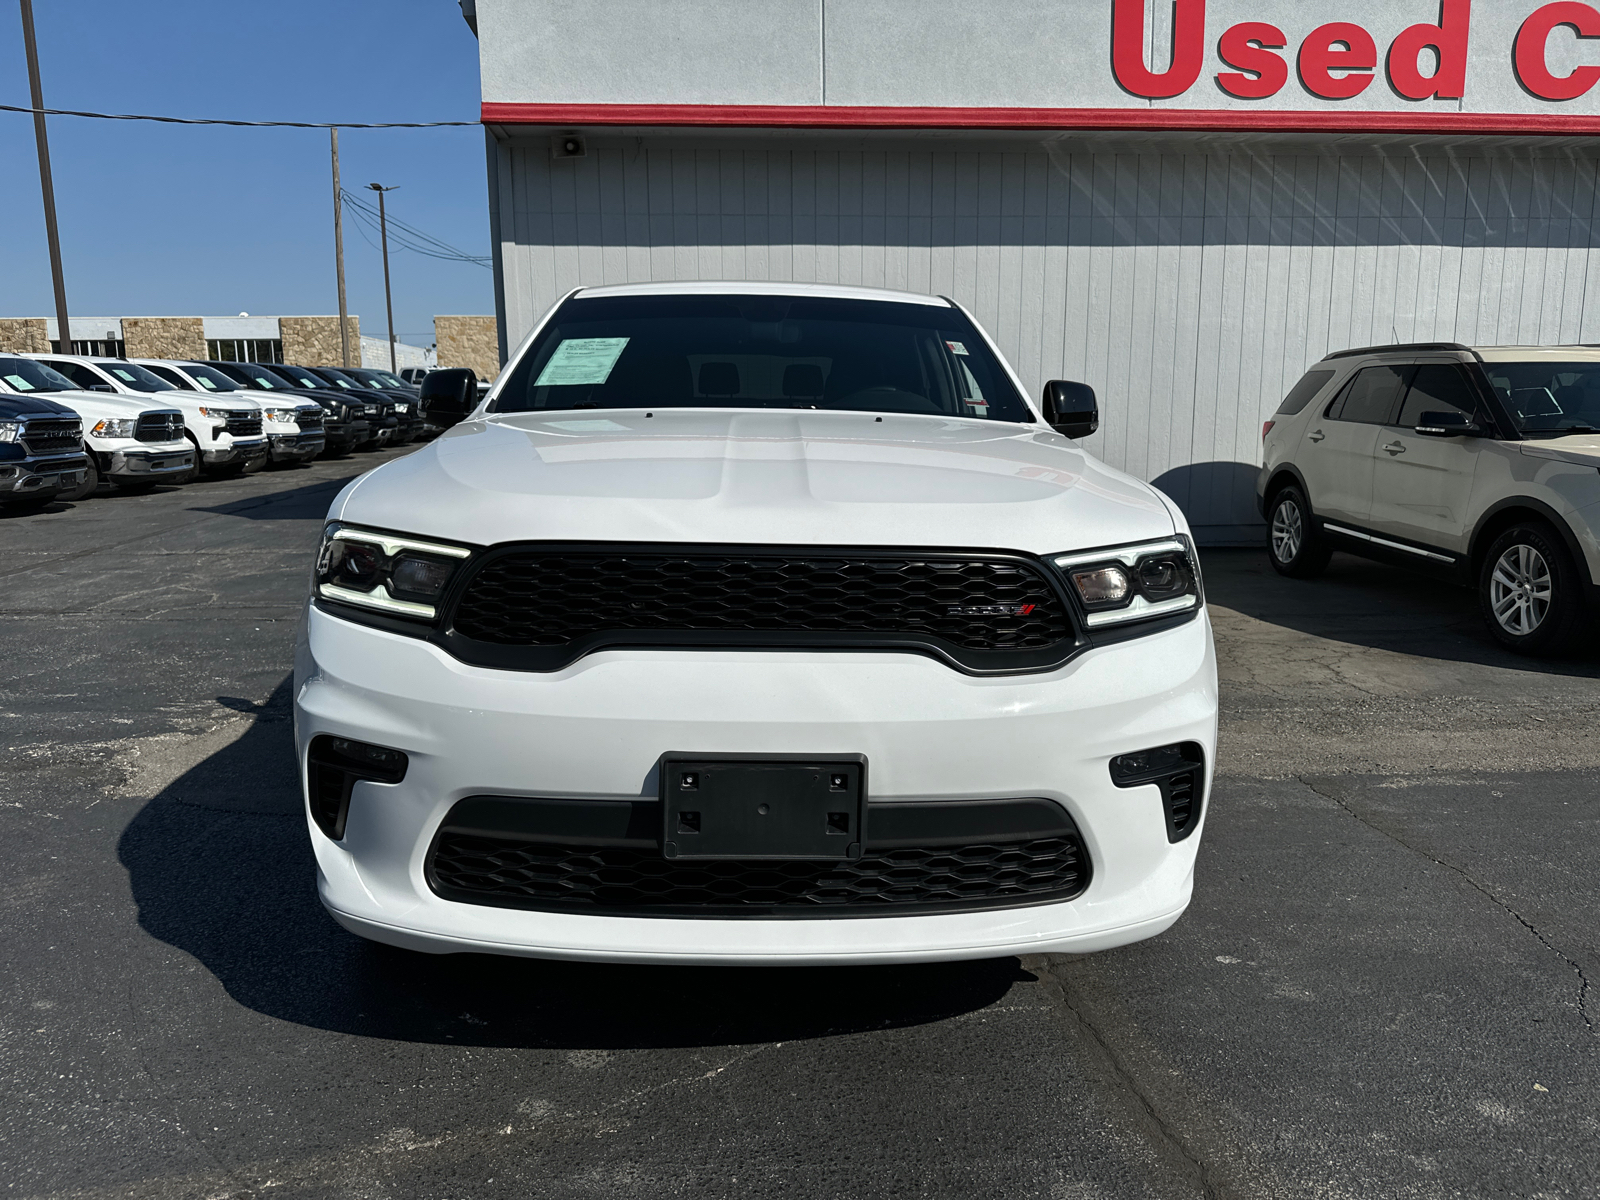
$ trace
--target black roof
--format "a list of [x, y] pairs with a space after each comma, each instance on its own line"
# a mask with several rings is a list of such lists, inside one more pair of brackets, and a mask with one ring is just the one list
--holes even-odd
[[1387, 353], [1405, 353], [1451, 351], [1470, 353], [1481, 361], [1481, 355], [1470, 346], [1454, 342], [1429, 342], [1397, 344], [1349, 349], [1330, 353], [1324, 356], [1323, 361], [1341, 358]]

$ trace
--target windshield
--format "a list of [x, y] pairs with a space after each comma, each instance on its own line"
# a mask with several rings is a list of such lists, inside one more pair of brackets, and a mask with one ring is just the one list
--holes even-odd
[[357, 369], [345, 368], [340, 372], [374, 389], [397, 388], [403, 390], [410, 390], [409, 386], [393, 376], [375, 369]]
[[293, 390], [294, 385], [274, 371], [252, 364], [247, 364], [234, 368], [245, 373], [256, 388], [266, 390]]
[[496, 402], [494, 411], [660, 407], [817, 409], [938, 415], [1032, 423], [1032, 414], [981, 335], [960, 310], [942, 305], [869, 300], [753, 295], [671, 296], [576, 298], [565, 303], [513, 369]]
[[20, 393], [65, 391], [76, 390], [77, 386], [70, 379], [42, 363], [28, 359], [8, 357], [0, 357], [0, 376], [11, 388]]
[[351, 378], [332, 368], [320, 368], [318, 374], [322, 376], [325, 381], [316, 385], [324, 387], [330, 382], [340, 388], [348, 390], [364, 386]]
[[203, 389], [209, 391], [225, 392], [243, 390], [240, 385], [219, 371], [209, 367], [197, 364], [182, 366], [184, 373]]
[[324, 389], [329, 386], [325, 381], [313, 375], [301, 368], [278, 365], [273, 369], [288, 381], [286, 386], [303, 389]]
[[1576, 432], [1600, 432], [1600, 362], [1486, 362], [1483, 368], [1519, 431], [1526, 436], [1553, 435]]
[[148, 370], [135, 364], [123, 361], [115, 362], [96, 362], [98, 369], [109, 374], [123, 385], [135, 391], [147, 393], [175, 390], [174, 386]]

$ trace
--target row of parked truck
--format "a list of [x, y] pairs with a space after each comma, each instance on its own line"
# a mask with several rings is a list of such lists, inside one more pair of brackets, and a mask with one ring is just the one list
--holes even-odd
[[433, 432], [423, 421], [417, 385], [382, 370], [226, 362], [107, 358], [59, 354], [0, 353], [0, 506], [40, 507], [54, 500], [82, 500], [105, 484], [118, 491], [145, 491], [157, 485], [260, 469], [270, 463], [296, 462], [410, 442]]

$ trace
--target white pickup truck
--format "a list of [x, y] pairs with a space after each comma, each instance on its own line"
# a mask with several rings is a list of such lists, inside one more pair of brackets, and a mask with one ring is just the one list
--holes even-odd
[[33, 358], [16, 355], [0, 355], [0, 393], [45, 398], [76, 413], [81, 429], [73, 461], [82, 463], [82, 471], [74, 470], [74, 482], [57, 490], [56, 499], [79, 500], [93, 493], [103, 480], [122, 491], [144, 491], [162, 482], [182, 482], [193, 473], [196, 452], [184, 436], [183, 413], [152, 398], [134, 398], [81, 390], [73, 381]]
[[231, 397], [220, 403], [217, 397], [176, 387], [144, 368], [127, 360], [42, 354], [34, 356], [88, 391], [114, 394], [180, 410], [184, 419], [184, 435], [196, 451], [191, 479], [200, 473], [229, 474], [266, 464], [269, 450], [259, 403], [246, 397]]

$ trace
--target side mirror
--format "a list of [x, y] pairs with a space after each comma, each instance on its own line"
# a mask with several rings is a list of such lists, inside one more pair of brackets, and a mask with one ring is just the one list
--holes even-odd
[[472, 369], [432, 370], [422, 381], [419, 398], [420, 411], [429, 423], [443, 427], [450, 427], [464, 420], [477, 406], [479, 400], [476, 376]]
[[99, 393], [109, 393], [114, 394], [116, 389], [112, 385], [103, 383], [95, 383], [88, 385], [86, 390]]
[[1476, 435], [1481, 429], [1469, 415], [1459, 411], [1431, 411], [1422, 413], [1414, 432], [1420, 435], [1447, 437], [1453, 436]]
[[1052, 380], [1045, 385], [1043, 396], [1043, 409], [1046, 422], [1065, 437], [1077, 439], [1096, 433], [1100, 421], [1095, 391], [1088, 384], [1062, 380]]

